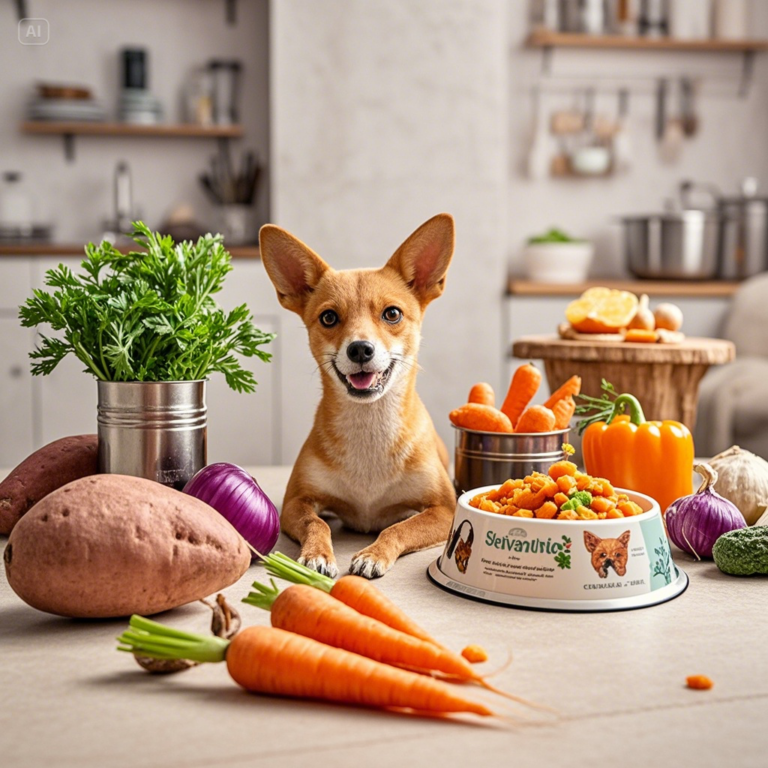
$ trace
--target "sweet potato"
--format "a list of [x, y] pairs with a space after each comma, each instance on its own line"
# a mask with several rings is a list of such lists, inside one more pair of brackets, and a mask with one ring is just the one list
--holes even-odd
[[149, 480], [125, 476], [103, 474], [77, 480], [44, 497], [19, 522], [11, 533], [4, 555], [7, 582], [26, 603], [40, 610], [71, 617], [102, 618], [157, 613], [202, 598], [235, 582], [248, 568], [252, 558], [244, 541], [228, 521], [202, 501]]
[[97, 436], [93, 434], [66, 437], [55, 441], [37, 450], [17, 466], [0, 485], [0, 534], [8, 535], [19, 520], [31, 507], [53, 491], [74, 480], [96, 474], [98, 470], [97, 453]]

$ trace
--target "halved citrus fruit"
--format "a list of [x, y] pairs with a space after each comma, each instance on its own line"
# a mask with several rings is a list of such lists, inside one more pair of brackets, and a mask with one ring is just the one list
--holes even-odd
[[580, 298], [570, 303], [566, 310], [566, 318], [574, 329], [581, 333], [618, 333], [621, 329], [626, 328], [635, 315], [638, 307], [638, 298], [630, 292], [599, 287], [593, 287], [584, 292]]

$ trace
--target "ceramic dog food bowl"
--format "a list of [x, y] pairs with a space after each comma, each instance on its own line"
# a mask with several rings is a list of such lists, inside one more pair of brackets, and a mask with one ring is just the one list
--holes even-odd
[[562, 446], [567, 443], [570, 430], [566, 429], [543, 433], [506, 433], [475, 431], [454, 426], [456, 438], [454, 460], [454, 487], [458, 495], [472, 488], [493, 484], [501, 485], [505, 480], [523, 478], [534, 472], [546, 473], [551, 465], [567, 458]]
[[498, 483], [463, 493], [458, 500], [451, 533], [443, 554], [427, 568], [430, 579], [439, 586], [457, 595], [496, 604], [534, 609], [580, 612], [627, 610], [655, 605], [678, 597], [688, 586], [688, 576], [673, 563], [658, 503], [647, 495], [617, 488], [643, 509], [643, 513], [632, 517], [598, 520], [552, 520], [512, 517], [481, 511], [468, 504], [476, 494], [496, 489]]

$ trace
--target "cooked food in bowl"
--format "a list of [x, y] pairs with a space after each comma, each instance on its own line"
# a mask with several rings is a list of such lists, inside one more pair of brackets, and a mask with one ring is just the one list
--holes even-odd
[[579, 470], [572, 461], [559, 461], [551, 466], [546, 474], [534, 472], [522, 479], [509, 479], [496, 489], [477, 494], [468, 501], [471, 506], [485, 512], [509, 516], [554, 520], [592, 520], [615, 519], [643, 514], [643, 509], [625, 494], [616, 492], [608, 480], [591, 476]]

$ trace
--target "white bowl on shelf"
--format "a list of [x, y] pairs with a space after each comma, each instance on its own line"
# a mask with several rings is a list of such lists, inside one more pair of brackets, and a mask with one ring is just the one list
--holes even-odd
[[594, 255], [594, 247], [591, 242], [583, 241], [560, 243], [534, 243], [526, 245], [524, 252], [524, 260], [527, 277], [532, 281], [550, 283], [580, 283], [586, 280]]

